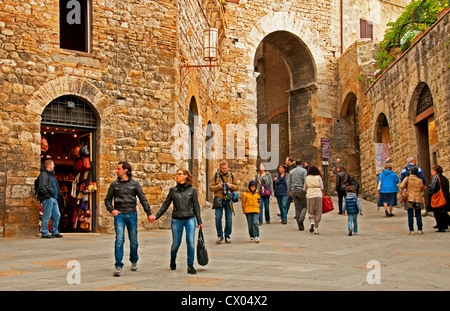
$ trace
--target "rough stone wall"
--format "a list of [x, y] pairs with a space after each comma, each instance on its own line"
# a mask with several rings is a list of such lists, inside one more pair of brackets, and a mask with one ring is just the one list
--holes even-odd
[[388, 120], [392, 147], [391, 154], [393, 169], [398, 175], [406, 164], [406, 158], [410, 156], [418, 157], [418, 139], [415, 127], [413, 123], [417, 104], [417, 89], [420, 84], [426, 83], [431, 91], [434, 103], [434, 116], [436, 124], [436, 138], [437, 164], [442, 166], [446, 177], [450, 172], [450, 159], [449, 155], [450, 137], [450, 113], [449, 109], [450, 95], [448, 84], [450, 76], [450, 69], [448, 65], [448, 56], [450, 52], [449, 40], [450, 28], [450, 14], [447, 13], [397, 60], [371, 85], [367, 92], [368, 99], [361, 110], [360, 121], [361, 137], [360, 135], [361, 152], [362, 184], [370, 200], [377, 200], [374, 141], [376, 134], [376, 121], [380, 113], [384, 113]]
[[[88, 102], [98, 118], [96, 172], [99, 189], [97, 193], [97, 230], [112, 232], [112, 220], [103, 203], [108, 186], [115, 178], [116, 163], [127, 159], [133, 166], [135, 178], [140, 181], [154, 211], [158, 209], [170, 187], [174, 185], [173, 175], [178, 167], [187, 167], [187, 161], [173, 158], [170, 151], [174, 141], [171, 130], [177, 124], [187, 124], [189, 105], [194, 97], [198, 114], [202, 117], [199, 126], [203, 133], [207, 123], [217, 124], [225, 136], [227, 124], [257, 126], [257, 75], [254, 71], [254, 62], [258, 47], [264, 39], [282, 49], [287, 40], [295, 37], [296, 47], [303, 57], [286, 56], [291, 75], [291, 122], [296, 140], [290, 147], [294, 157], [309, 157], [312, 163], [321, 166], [320, 151], [320, 137], [331, 137], [333, 151], [336, 146], [334, 125], [339, 114], [337, 59], [340, 55], [340, 30], [339, 1], [275, 1], [251, 0], [231, 1], [132, 0], [125, 2], [110, 0], [91, 0], [91, 46], [89, 53], [59, 49], [59, 2], [19, 0], [0, 2], [0, 113], [2, 121], [0, 128], [0, 153], [2, 157], [0, 177], [0, 220], [4, 237], [29, 236], [37, 233], [38, 202], [31, 197], [32, 184], [40, 169], [40, 117], [45, 107], [53, 100], [62, 95], [74, 95]], [[202, 33], [207, 26], [222, 28], [219, 39], [220, 55], [219, 67], [211, 70], [205, 68], [189, 70], [180, 66], [201, 64]], [[250, 180], [255, 177], [257, 151], [246, 133], [245, 157], [228, 159], [242, 191]], [[204, 156], [194, 161], [195, 185], [199, 190], [201, 203], [206, 199], [206, 179], [211, 179], [221, 159], [226, 158], [226, 147], [222, 154], [211, 160], [208, 173]], [[139, 209], [140, 228], [167, 227], [168, 217], [153, 225], [146, 223], [144, 213]], [[197, 147], [204, 151], [204, 137], [200, 136]], [[225, 15], [214, 10], [218, 5], [225, 9]], [[360, 20], [357, 15], [343, 18]], [[290, 35], [276, 36], [279, 31]], [[306, 62], [298, 61], [305, 56]]]
[[[361, 178], [360, 163], [360, 155], [361, 151], [359, 143], [360, 133], [364, 131], [367, 121], [366, 115], [367, 105], [364, 104], [367, 99], [366, 91], [368, 86], [367, 81], [375, 67], [375, 61], [376, 45], [371, 39], [362, 39], [354, 42], [338, 60], [339, 84], [338, 115], [338, 121], [335, 127], [336, 153], [341, 156], [350, 174], [360, 182]], [[361, 189], [364, 197], [364, 189]]]
[[360, 34], [360, 19], [363, 19], [372, 23], [373, 23], [373, 41], [378, 42], [382, 41], [385, 33], [387, 23], [394, 21], [403, 11], [405, 6], [411, 2], [410, 0], [394, 0], [388, 1], [372, 0], [368, 1], [352, 0], [342, 0], [343, 27], [345, 35], [343, 38], [343, 43], [344, 51], [352, 45], [356, 40], [361, 39]]
[[[125, 3], [113, 1], [92, 1], [92, 36], [90, 53], [71, 51], [59, 48], [59, 2], [22, 1], [1, 1], [0, 6], [0, 95], [2, 124], [0, 130], [2, 164], [5, 169], [1, 175], [2, 195], [0, 206], [2, 206], [3, 233], [4, 237], [28, 236], [37, 234], [38, 202], [31, 197], [32, 184], [40, 169], [40, 115], [48, 103], [61, 95], [75, 95], [88, 102], [97, 115], [100, 123], [97, 133], [97, 172], [99, 190], [97, 194], [97, 229], [112, 229], [112, 220], [103, 203], [108, 186], [115, 178], [115, 167], [118, 161], [127, 160], [133, 165], [135, 178], [140, 181], [152, 206], [160, 203], [163, 189], [173, 177], [175, 161], [170, 155], [170, 129], [175, 120], [174, 113], [176, 70], [175, 66], [177, 5], [175, 1], [129, 1]], [[139, 226], [150, 227], [143, 220]]]

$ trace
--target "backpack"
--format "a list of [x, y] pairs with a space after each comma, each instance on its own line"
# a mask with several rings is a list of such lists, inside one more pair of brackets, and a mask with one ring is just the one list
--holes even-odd
[[407, 165], [408, 166], [404, 167], [405, 173], [403, 174], [405, 178], [409, 176], [410, 176], [410, 172], [413, 167], [417, 167], [414, 165], [411, 166]]
[[32, 193], [33, 197], [38, 199], [39, 197], [39, 176], [35, 179], [34, 184], [34, 192]]

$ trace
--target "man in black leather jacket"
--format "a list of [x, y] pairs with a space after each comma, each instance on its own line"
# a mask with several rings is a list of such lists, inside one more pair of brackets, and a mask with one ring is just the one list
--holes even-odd
[[[105, 200], [106, 207], [114, 217], [114, 222], [116, 234], [115, 245], [115, 268], [114, 276], [120, 276], [122, 271], [123, 247], [125, 240], [124, 236], [125, 226], [127, 229], [130, 241], [130, 260], [132, 264], [131, 268], [132, 272], [137, 270], [138, 252], [137, 227], [137, 202], [136, 198], [137, 196], [146, 213], [149, 223], [152, 215], [150, 206], [145, 196], [139, 183], [132, 179], [132, 170], [131, 165], [127, 162], [119, 162], [116, 169], [117, 180], [112, 183], [109, 188]], [[114, 197], [114, 207], [112, 203]]]

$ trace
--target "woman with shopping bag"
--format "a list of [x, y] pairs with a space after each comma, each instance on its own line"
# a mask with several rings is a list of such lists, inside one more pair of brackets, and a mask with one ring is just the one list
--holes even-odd
[[182, 237], [184, 229], [186, 232], [187, 256], [187, 272], [191, 274], [197, 274], [196, 270], [193, 265], [195, 256], [195, 234], [196, 220], [201, 230], [203, 227], [197, 193], [196, 189], [192, 185], [192, 175], [187, 169], [178, 169], [175, 177], [177, 185], [171, 188], [165, 201], [156, 215], [151, 221], [159, 219], [167, 210], [173, 201], [173, 208], [171, 224], [172, 236], [172, 240], [170, 266], [170, 270], [176, 270], [176, 259], [178, 250], [181, 244]]

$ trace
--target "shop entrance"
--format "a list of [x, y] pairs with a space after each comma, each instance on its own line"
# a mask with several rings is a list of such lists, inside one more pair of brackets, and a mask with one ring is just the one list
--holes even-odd
[[52, 101], [43, 111], [41, 126], [41, 162], [51, 158], [55, 164], [55, 176], [58, 182], [59, 190], [59, 197], [58, 202], [61, 214], [59, 232], [95, 232], [96, 200], [96, 158], [95, 154], [97, 118], [88, 104], [79, 98], [72, 96], [62, 96]]

